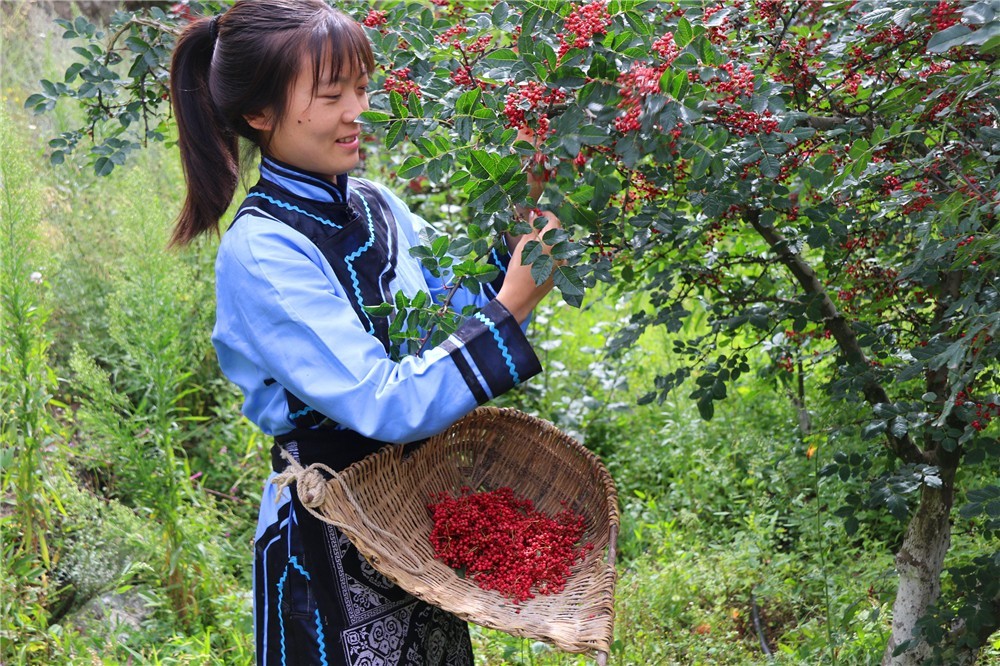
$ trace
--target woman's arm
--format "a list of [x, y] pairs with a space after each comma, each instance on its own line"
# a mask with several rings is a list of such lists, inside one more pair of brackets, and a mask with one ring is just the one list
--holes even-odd
[[225, 235], [217, 261], [218, 317], [213, 339], [223, 371], [245, 391], [247, 416], [273, 435], [290, 429], [282, 388], [327, 417], [366, 436], [386, 442], [407, 442], [438, 433], [477, 405], [501, 394], [542, 370], [517, 320], [501, 300], [493, 300], [439, 346], [395, 362], [388, 358], [382, 344], [365, 330], [352, 307], [350, 298], [317, 248], [295, 231], [278, 221], [247, 215]]

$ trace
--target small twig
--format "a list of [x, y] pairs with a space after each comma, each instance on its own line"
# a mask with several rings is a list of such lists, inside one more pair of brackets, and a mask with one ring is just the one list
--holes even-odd
[[769, 659], [773, 659], [773, 654], [767, 643], [760, 618], [759, 608], [752, 590], [750, 594], [751, 610], [751, 615], [754, 627], [756, 632], [763, 652]]
[[218, 497], [242, 504], [247, 503], [244, 499], [218, 491], [202, 486], [201, 485], [201, 489], [205, 492]]
[[[463, 283], [467, 276], [463, 276], [458, 278], [455, 283], [449, 289], [440, 307], [439, 314], [443, 315], [447, 310], [454, 296]], [[437, 322], [431, 326], [421, 343], [421, 345], [416, 354], [418, 356], [424, 352], [433, 335], [437, 327]]]
[[174, 36], [175, 38], [181, 36], [182, 28], [178, 26], [173, 26], [151, 19], [136, 16], [128, 20], [125, 24], [110, 37], [107, 44], [107, 51], [104, 61], [104, 65], [108, 66], [116, 44], [119, 39], [135, 25], [146, 26]]

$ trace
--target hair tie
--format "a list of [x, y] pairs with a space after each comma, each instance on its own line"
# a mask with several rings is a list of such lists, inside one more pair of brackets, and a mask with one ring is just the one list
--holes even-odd
[[210, 21], [209, 26], [209, 35], [213, 44], [214, 45], [218, 38], [218, 16], [214, 16]]

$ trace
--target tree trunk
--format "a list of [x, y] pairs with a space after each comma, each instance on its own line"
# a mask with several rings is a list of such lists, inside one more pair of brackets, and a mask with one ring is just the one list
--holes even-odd
[[942, 467], [940, 471], [943, 484], [939, 490], [923, 485], [919, 505], [907, 528], [903, 543], [896, 556], [896, 567], [899, 578], [897, 593], [893, 608], [892, 632], [882, 660], [883, 666], [918, 666], [925, 663], [932, 648], [924, 641], [918, 641], [896, 656], [892, 656], [897, 647], [912, 637], [916, 623], [939, 597], [941, 587], [940, 580], [944, 559], [950, 545], [950, 514], [953, 500], [955, 467]]

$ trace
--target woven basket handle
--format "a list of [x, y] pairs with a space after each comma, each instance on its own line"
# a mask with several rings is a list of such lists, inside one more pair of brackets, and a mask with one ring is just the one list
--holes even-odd
[[[345, 520], [332, 496], [328, 495], [328, 482], [333, 481], [337, 482], [348, 502], [363, 525], [369, 530], [379, 534], [395, 544], [397, 551], [406, 555], [410, 561], [416, 563], [416, 568], [396, 559], [393, 563], [414, 576], [420, 576], [427, 572], [421, 560], [408, 544], [399, 537], [372, 522], [358, 502], [340, 474], [325, 464], [315, 462], [304, 468], [287, 450], [282, 450], [281, 455], [289, 464], [286, 470], [276, 476], [272, 481], [280, 490], [295, 483], [299, 500], [309, 513], [321, 521], [337, 528], [349, 534], [356, 532], [356, 527]], [[320, 472], [325, 472], [330, 478], [328, 479]]]

